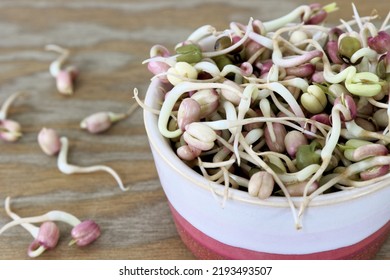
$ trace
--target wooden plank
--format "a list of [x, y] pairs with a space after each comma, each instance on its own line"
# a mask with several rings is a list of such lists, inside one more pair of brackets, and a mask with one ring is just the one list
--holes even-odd
[[[8, 115], [23, 125], [23, 137], [16, 143], [0, 143], [0, 226], [9, 221], [3, 209], [5, 196], [12, 196], [12, 209], [21, 216], [39, 215], [54, 209], [67, 211], [83, 219], [93, 218], [102, 226], [102, 236], [91, 246], [84, 248], [68, 247], [70, 227], [61, 223], [62, 238], [57, 248], [42, 255], [41, 259], [194, 259], [193, 255], [188, 251], [179, 238], [170, 214], [166, 198], [160, 186], [142, 121], [142, 111], [138, 111], [131, 117], [117, 124], [102, 135], [91, 135], [79, 129], [79, 122], [88, 115], [100, 111], [125, 112], [134, 102], [131, 97], [133, 88], [137, 87], [143, 97], [151, 76], [141, 62], [148, 57], [150, 48], [153, 44], [162, 43], [171, 48], [199, 26], [209, 24], [224, 30], [232, 20], [246, 22], [251, 16], [265, 21], [282, 15], [304, 2], [280, 0], [275, 9], [275, 1], [214, 1], [211, 5], [208, 0], [168, 1], [151, 0], [137, 1], [80, 0], [74, 1], [59, 0], [33, 1], [0, 1], [0, 103], [14, 91], [24, 91], [27, 95], [16, 100]], [[117, 170], [130, 191], [122, 192], [108, 174], [101, 172], [92, 174], [64, 175], [57, 170], [55, 158], [44, 155], [37, 144], [37, 134], [42, 127], [51, 127], [70, 140], [69, 162], [81, 165], [106, 164]], [[58, 55], [44, 50], [44, 46], [50, 43], [58, 44], [71, 50], [70, 63], [76, 65], [80, 70], [73, 96], [64, 96], [57, 93], [48, 71], [49, 63]], [[26, 250], [33, 238], [23, 229], [15, 226], [0, 237], [0, 259], [27, 259]], [[359, 2], [358, 7], [362, 15], [368, 15], [375, 8], [383, 19], [389, 9], [387, 1], [372, 0]], [[340, 11], [330, 16], [331, 22], [341, 18], [350, 18], [352, 14], [349, 1], [339, 1]], [[376, 259], [390, 259], [390, 239], [378, 254]]]

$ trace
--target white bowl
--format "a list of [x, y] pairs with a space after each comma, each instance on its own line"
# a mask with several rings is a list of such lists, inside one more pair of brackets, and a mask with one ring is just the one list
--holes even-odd
[[[198, 258], [209, 259], [221, 258], [226, 259], [366, 259], [373, 258], [390, 233], [390, 185], [372, 185], [367, 187], [317, 196], [310, 204], [302, 219], [303, 229], [296, 230], [291, 210], [285, 197], [272, 197], [266, 200], [255, 198], [243, 191], [230, 189], [228, 198], [222, 208], [224, 186], [212, 183], [190, 168], [176, 156], [169, 143], [160, 133], [157, 126], [158, 116], [146, 110], [144, 114], [145, 126], [161, 184], [168, 199], [178, 231], [184, 242]], [[163, 98], [161, 82], [154, 80], [148, 89], [145, 100], [145, 104], [158, 110]], [[301, 204], [302, 198], [294, 198], [294, 203]]]

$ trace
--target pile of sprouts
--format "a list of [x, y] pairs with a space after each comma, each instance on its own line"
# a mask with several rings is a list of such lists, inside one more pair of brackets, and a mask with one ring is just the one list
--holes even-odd
[[[219, 32], [209, 24], [198, 28], [184, 41], [176, 45], [173, 53], [161, 45], [154, 45], [150, 51], [150, 58], [145, 61], [150, 71], [164, 85], [165, 97], [160, 110], [152, 110], [140, 101], [135, 90], [135, 97], [144, 108], [158, 114], [158, 127], [161, 134], [168, 139], [179, 158], [210, 181], [225, 185], [226, 197], [230, 188], [247, 191], [250, 195], [264, 200], [272, 196], [285, 196], [293, 212], [296, 226], [300, 228], [300, 218], [312, 199], [322, 194], [366, 187], [375, 183], [385, 186], [390, 177], [389, 134], [390, 108], [389, 104], [390, 58], [390, 12], [379, 27], [374, 24], [377, 19], [376, 15], [361, 17], [356, 7], [352, 4], [353, 16], [349, 21], [342, 20], [339, 26], [328, 26], [324, 23], [328, 14], [338, 9], [334, 3], [324, 6], [317, 4], [301, 6], [281, 18], [265, 22], [251, 18], [247, 24], [231, 22], [228, 29]], [[303, 197], [298, 208], [291, 197]]]

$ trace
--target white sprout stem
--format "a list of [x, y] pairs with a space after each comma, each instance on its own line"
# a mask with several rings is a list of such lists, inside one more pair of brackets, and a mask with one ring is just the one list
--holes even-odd
[[[37, 238], [39, 231], [39, 227], [33, 225], [29, 223], [21, 223], [23, 224], [19, 224], [24, 228], [35, 238]], [[15, 220], [21, 219], [21, 217], [16, 214], [17, 213], [12, 212], [10, 205], [10, 197], [7, 197], [5, 201], [5, 210], [8, 216]]]
[[28, 256], [32, 258], [38, 257], [39, 256], [46, 251], [46, 250], [45, 246], [41, 245], [38, 248], [32, 251], [30, 249], [28, 252]]
[[126, 112], [125, 114], [126, 116], [127, 117], [131, 116], [139, 107], [139, 105], [137, 101], [135, 104], [134, 102]]
[[[151, 79], [153, 80], [159, 77], [160, 76], [164, 76], [169, 75], [170, 77], [174, 77], [179, 79], [183, 81], [195, 83], [200, 83], [198, 84], [205, 83], [213, 83], [218, 81], [222, 78], [224, 77], [220, 71], [218, 75], [214, 76], [215, 73], [209, 73], [213, 77], [209, 78], [211, 79], [199, 80], [195, 78], [188, 78], [188, 77], [173, 73], [163, 72], [164, 73], [157, 74]], [[196, 69], [199, 73], [200, 72], [204, 70], [200, 68], [195, 68], [195, 66], [192, 66]], [[225, 75], [229, 74], [227, 73], [228, 74], [223, 74]], [[200, 65], [203, 66], [205, 65]]]
[[198, 157], [198, 166], [201, 172], [203, 177], [210, 181], [215, 181], [221, 178], [222, 170], [218, 171], [216, 174], [210, 175], [207, 172], [205, 168], [202, 164], [202, 161], [200, 157]]
[[[264, 133], [263, 129], [253, 129], [247, 133], [244, 138], [244, 140], [247, 145], [251, 145], [253, 144], [261, 138], [263, 137]], [[242, 145], [238, 146], [238, 151], [241, 156], [241, 153], [244, 149]], [[234, 147], [233, 148], [234, 150]]]
[[[215, 181], [215, 183], [220, 184], [224, 181], [224, 189], [222, 201], [217, 200], [220, 204], [221, 207], [224, 208], [226, 202], [228, 197], [228, 193], [229, 185], [230, 179], [229, 181], [230, 174], [227, 169], [226, 167], [221, 167], [221, 170], [217, 173], [212, 176], [209, 176], [203, 166], [204, 165], [199, 165], [200, 168], [204, 177], [209, 180], [211, 181]], [[210, 188], [215, 198], [217, 198], [216, 194], [213, 188], [212, 187]], [[201, 164], [201, 160], [199, 157], [198, 159]]]
[[230, 173], [229, 172], [229, 177], [239, 184], [240, 186], [248, 188], [249, 182], [249, 180], [240, 176]]
[[133, 96], [139, 106], [141, 106], [143, 109], [156, 115], [159, 115], [161, 111], [148, 106], [139, 98], [138, 93], [138, 89], [136, 88], [134, 88], [133, 92]]
[[[337, 26], [336, 27], [340, 29], [347, 29], [346, 26], [347, 24], [351, 30], [352, 30], [351, 26], [357, 24], [357, 23], [355, 19], [354, 19], [347, 21], [341, 20], [339, 21], [343, 23]], [[379, 16], [377, 15], [372, 15], [374, 16], [369, 16], [361, 17], [361, 21], [365, 23], [373, 20], [377, 18]]]
[[370, 103], [376, 107], [386, 109], [388, 109], [389, 105], [388, 104], [376, 101], [374, 98], [370, 97], [367, 98], [367, 99], [369, 103]]
[[[350, 22], [346, 22], [345, 20], [341, 19], [340, 20], [340, 21], [348, 33], [352, 33], [354, 32], [350, 24]], [[358, 22], [355, 20], [352, 22], [355, 24]]]
[[275, 38], [274, 45], [274, 49], [272, 55], [272, 59], [275, 64], [284, 68], [295, 67], [304, 63], [311, 60], [312, 59], [319, 56], [319, 52], [315, 50], [313, 51], [308, 51], [304, 54], [302, 54], [298, 56], [294, 56], [283, 58], [282, 53], [278, 47], [277, 45], [277, 41]]
[[350, 61], [353, 63], [357, 62], [360, 58], [366, 57], [371, 61], [376, 61], [378, 56], [377, 52], [373, 50], [368, 47], [364, 48], [362, 48], [357, 51], [351, 56]]
[[5, 101], [1, 107], [0, 112], [0, 120], [3, 120], [7, 118], [7, 115], [9, 108], [11, 105], [15, 100], [17, 98], [23, 93], [21, 92], [16, 92], [12, 94], [5, 100]]
[[[270, 91], [270, 96], [274, 105], [278, 108], [279, 111], [287, 116], [291, 117], [295, 117], [294, 113], [293, 113], [284, 106], [283, 105], [276, 96], [273, 91]], [[261, 99], [264, 100], [269, 100], [267, 99]]]
[[220, 73], [221, 76], [223, 77], [229, 74], [229, 73], [233, 73], [239, 76], [243, 76], [242, 69], [240, 67], [230, 64], [229, 64], [225, 66], [224, 67]]
[[[250, 145], [251, 145], [257, 141], [261, 138], [263, 137], [264, 133], [263, 129], [259, 128], [255, 129], [253, 129], [248, 132], [245, 136], [245, 141]], [[240, 145], [239, 149], [242, 150], [242, 148]]]
[[267, 151], [263, 152], [257, 152], [256, 154], [259, 156], [265, 156], [272, 155], [278, 157], [283, 160], [286, 164], [287, 167], [290, 172], [296, 172], [298, 171], [295, 165], [291, 159], [287, 155], [276, 152], [270, 151]]
[[[331, 29], [331, 28], [325, 26], [317, 25], [303, 25], [301, 24], [299, 25], [288, 27], [283, 28], [285, 29], [281, 29], [282, 32], [290, 31], [294, 31], [296, 29], [304, 30], [308, 32], [315, 30], [319, 34], [323, 34], [327, 35]], [[286, 47], [291, 48], [295, 51], [293, 52], [301, 53], [301, 54], [305, 52], [304, 50], [297, 48], [297, 46], [291, 43], [291, 42], [280, 36], [279, 36], [278, 40], [279, 39], [287, 45]], [[307, 39], [298, 43], [298, 45], [306, 44], [308, 43]]]
[[239, 22], [231, 22], [229, 25], [230, 29], [227, 30], [229, 30], [231, 34], [235, 34], [239, 36], [242, 36], [244, 34], [246, 27], [245, 25]]
[[322, 137], [312, 132], [305, 129], [305, 127], [300, 127], [293, 123], [289, 122], [289, 120], [293, 121], [309, 123], [315, 125], [324, 135], [328, 134], [324, 131], [323, 127], [329, 130], [330, 128], [329, 126], [322, 124], [310, 119], [294, 117], [275, 117], [271, 118], [259, 117], [255, 117], [249, 118], [239, 121], [235, 120], [230, 120], [226, 119], [224, 120], [208, 121], [202, 122], [207, 125], [211, 128], [216, 130], [220, 130], [231, 129], [239, 125], [243, 125], [255, 123], [260, 122], [277, 122], [286, 125], [307, 135], [317, 138], [321, 138]]
[[66, 49], [54, 44], [49, 44], [45, 46], [45, 50], [49, 51], [53, 51], [58, 53], [61, 54], [67, 53], [70, 51]]
[[268, 49], [272, 50], [274, 47], [272, 39], [271, 39], [267, 37], [254, 32], [250, 32], [248, 36], [250, 39], [258, 43]]
[[[256, 94], [257, 90], [257, 88], [253, 85], [248, 85], [245, 89], [243, 93], [243, 98], [241, 98], [238, 108], [237, 120], [239, 121], [244, 119], [245, 115], [247, 112], [250, 106], [252, 96]], [[242, 125], [239, 125], [236, 129], [234, 138], [234, 142], [233, 146], [235, 151], [235, 153], [237, 160], [237, 164], [240, 165], [240, 159], [238, 151], [238, 146], [239, 138], [241, 134], [242, 130]]]
[[[264, 117], [268, 117], [268, 118], [272, 117], [271, 114], [271, 108], [268, 99], [261, 99], [259, 103], [259, 106], [262, 113]], [[276, 141], [276, 137], [273, 126], [273, 122], [268, 122], [270, 121], [266, 122], [266, 128], [268, 131], [272, 142], [274, 142]]]
[[54, 51], [60, 54], [60, 56], [54, 61], [50, 64], [49, 73], [55, 78], [61, 70], [63, 63], [68, 59], [69, 55], [69, 50], [63, 48], [59, 46], [51, 44], [47, 45], [46, 45], [45, 49], [49, 51]]
[[332, 127], [328, 134], [328, 137], [325, 145], [321, 152], [321, 155], [322, 159], [326, 158], [330, 158], [332, 153], [337, 145], [341, 130], [341, 125], [340, 110], [335, 106], [332, 113]]
[[325, 145], [321, 152], [321, 156], [322, 162], [320, 168], [316, 172], [309, 180], [306, 185], [304, 190], [303, 197], [304, 199], [299, 210], [298, 217], [302, 216], [305, 209], [308, 205], [310, 201], [307, 195], [308, 191], [310, 187], [316, 180], [320, 178], [328, 166], [331, 160], [332, 154], [338, 142], [340, 135], [341, 129], [340, 106], [338, 107], [334, 106], [332, 112], [332, 127], [328, 134]]
[[291, 79], [280, 81], [281, 84], [285, 86], [291, 86], [296, 87], [303, 91], [306, 91], [309, 86], [308, 81], [302, 78], [296, 77]]
[[378, 31], [374, 24], [370, 22], [368, 22], [364, 24], [363, 28], [360, 32], [360, 35], [363, 48], [368, 46], [367, 41], [369, 36], [370, 36], [374, 37], [378, 35]]
[[5, 231], [10, 228], [14, 226], [20, 225], [24, 223], [40, 223], [48, 221], [58, 221], [67, 223], [74, 227], [82, 222], [76, 217], [66, 212], [55, 210], [52, 211], [46, 213], [46, 214], [39, 216], [21, 218], [10, 222], [4, 225], [0, 230], [0, 235]]
[[[251, 130], [245, 135], [244, 140], [248, 145], [251, 145], [257, 141], [262, 137], [263, 137], [264, 133], [263, 129], [257, 128], [259, 129], [253, 129]], [[240, 156], [244, 148], [240, 145], [236, 145], [239, 147], [235, 147], [233, 144], [233, 149], [236, 153], [235, 154], [239, 156]], [[238, 135], [242, 135], [241, 133]]]
[[103, 165], [99, 165], [84, 167], [68, 164], [67, 160], [68, 148], [68, 140], [65, 136], [60, 138], [61, 144], [61, 148], [58, 157], [57, 164], [60, 171], [65, 174], [82, 173], [90, 173], [95, 172], [104, 171], [110, 174], [116, 181], [122, 191], [126, 191], [130, 188], [124, 186], [121, 179], [117, 173], [111, 168], [107, 166]]
[[296, 209], [289, 193], [284, 184], [280, 179], [276, 173], [262, 160], [255, 153], [246, 142], [241, 140], [240, 142], [244, 148], [245, 151], [251, 156], [258, 166], [262, 167], [264, 170], [271, 174], [275, 181], [279, 186], [282, 190], [287, 200], [292, 212], [295, 223], [296, 228], [300, 230], [301, 226], [297, 216]]
[[[125, 119], [130, 116], [127, 112], [123, 113], [107, 112], [106, 112], [108, 116], [111, 123], [115, 123]], [[81, 128], [86, 129], [87, 127], [87, 123], [84, 119], [82, 122], [81, 120], [80, 126]], [[138, 104], [136, 104], [137, 106], [138, 108]], [[134, 107], [134, 104], [133, 105]]]
[[[216, 42], [222, 36], [230, 36], [230, 34], [228, 30], [224, 30], [226, 31], [216, 31], [212, 34], [210, 34], [201, 39], [196, 42], [195, 42], [198, 46], [200, 50], [205, 51], [213, 50]], [[187, 42], [183, 42], [180, 44], [175, 45], [178, 46], [183, 45], [185, 44], [182, 44]]]
[[[219, 171], [215, 174], [211, 176], [207, 175], [205, 168], [211, 168], [222, 167], [218, 164], [222, 161], [222, 166], [228, 169], [234, 164], [236, 160], [236, 156], [232, 155], [230, 160], [226, 161], [223, 161], [224, 158], [232, 152], [234, 153], [234, 149], [232, 146], [228, 146], [224, 145], [227, 147], [221, 149], [214, 155], [212, 163], [203, 163], [200, 157], [198, 157], [199, 168], [201, 169], [203, 175], [208, 179], [213, 181], [219, 179], [223, 175], [222, 170]], [[263, 135], [263, 129], [252, 129], [245, 137], [245, 141], [250, 145], [260, 139]], [[242, 153], [243, 147], [239, 145], [238, 150], [239, 157]]]
[[390, 163], [390, 156], [379, 156], [375, 157], [372, 157], [368, 159], [358, 162], [354, 163], [347, 167], [345, 169], [342, 173], [334, 178], [333, 178], [319, 188], [308, 196], [308, 200], [312, 200], [315, 197], [321, 194], [328, 189], [345, 178], [347, 178], [353, 175], [361, 172], [373, 167], [383, 165], [389, 165]]
[[142, 64], [146, 64], [153, 61], [162, 62], [163, 62], [170, 66], [174, 66], [176, 63], [176, 59], [179, 55], [178, 53], [177, 55], [173, 55], [169, 57], [156, 56], [154, 57], [149, 58], [143, 61]]
[[277, 64], [273, 64], [268, 73], [266, 78], [267, 82], [268, 83], [273, 82], [277, 82], [279, 79], [279, 68]]
[[192, 34], [190, 34], [187, 38], [188, 41], [197, 42], [202, 39], [215, 33], [216, 31], [216, 30], [213, 26], [209, 25], [204, 25], [195, 30]]
[[296, 100], [289, 90], [284, 86], [281, 84], [277, 82], [273, 82], [265, 85], [257, 85], [261, 87], [263, 87], [264, 86], [269, 89], [276, 92], [277, 93], [285, 100], [292, 110], [297, 117], [305, 117], [305, 116], [301, 108]]
[[249, 35], [250, 32], [253, 31], [252, 22], [253, 22], [253, 18], [250, 18], [246, 32], [242, 38], [234, 44], [222, 50], [210, 52], [203, 52], [202, 55], [204, 57], [213, 57], [221, 55], [226, 54], [234, 50], [238, 47], [240, 46], [248, 39]]
[[[233, 164], [235, 162], [234, 155], [232, 155], [230, 161], [234, 159], [234, 162], [229, 164], [225, 166], [219, 166], [220, 170], [214, 174], [210, 175], [207, 173], [206, 168], [209, 168], [205, 166], [209, 166], [213, 166], [214, 163], [205, 163], [206, 165], [203, 164], [203, 162], [199, 156], [198, 159], [198, 166], [200, 169], [204, 177], [211, 181], [216, 181], [220, 180], [223, 176], [223, 172], [222, 167], [226, 168], [230, 168]], [[213, 167], [209, 167], [211, 168]]]
[[[324, 69], [323, 74], [326, 81], [334, 84], [343, 82], [343, 81], [348, 79], [354, 75], [355, 75], [357, 71], [355, 66], [349, 66], [342, 71], [336, 74], [333, 73], [329, 63], [329, 61], [325, 63], [324, 64]], [[324, 61], [328, 59], [324, 58]]]
[[301, 78], [295, 77], [297, 78], [294, 78], [286, 80], [279, 81], [277, 82], [281, 84], [284, 86], [292, 86], [298, 88], [303, 91], [306, 91], [309, 86], [307, 80]]
[[266, 31], [266, 33], [273, 31], [282, 27], [294, 21], [299, 18], [303, 15], [303, 21], [307, 20], [311, 13], [311, 8], [307, 5], [303, 5], [298, 7], [289, 13], [277, 19], [266, 22], [263, 22], [263, 25]]
[[221, 76], [221, 72], [217, 66], [213, 63], [208, 61], [203, 61], [196, 63], [194, 66], [195, 69], [199, 72], [203, 71], [210, 74], [213, 77], [219, 77]]
[[314, 174], [319, 170], [320, 166], [321, 165], [316, 164], [312, 164], [308, 166], [307, 166], [301, 170], [293, 173], [289, 173], [279, 174], [278, 175], [281, 180], [282, 181], [287, 184], [302, 182], [307, 180], [310, 176]]
[[247, 59], [247, 63], [249, 63], [253, 65], [257, 59], [262, 55], [260, 54], [263, 54], [266, 49], [267, 48], [263, 47], [261, 48], [254, 53], [251, 57]]
[[201, 165], [205, 168], [217, 168], [229, 166], [229, 167], [233, 164], [235, 163], [235, 158], [230, 159], [230, 160], [218, 162], [205, 162], [200, 160], [200, 157], [198, 157], [199, 163], [199, 165]]
[[[254, 77], [256, 76], [252, 76], [250, 77], [246, 77], [246, 79], [247, 79], [249, 83], [243, 83], [242, 82], [241, 86], [245, 86], [249, 84], [250, 83], [253, 84], [251, 83], [258, 84], [263, 84], [267, 82], [266, 79], [260, 78]], [[266, 98], [268, 95], [263, 96]]]
[[198, 167], [199, 167], [203, 177], [210, 181], [213, 181], [211, 180], [210, 180], [209, 176], [206, 171], [206, 170], [201, 164], [201, 159], [202, 158], [198, 157]]
[[[257, 163], [251, 156], [244, 152], [240, 150], [239, 153], [241, 158], [255, 165], [259, 165]], [[234, 153], [234, 149], [232, 145], [228, 143], [225, 139], [217, 135], [217, 140], [223, 145], [227, 148], [233, 153]], [[248, 143], [247, 145], [249, 145]]]
[[221, 147], [222, 148], [218, 148], [218, 149], [213, 155], [212, 161], [215, 162], [219, 162], [224, 160], [230, 153], [230, 152], [227, 148]]
[[327, 57], [322, 48], [317, 42], [313, 40], [309, 40], [312, 45], [323, 52], [322, 61], [323, 59], [324, 69], [323, 74], [326, 81], [333, 84], [337, 84], [340, 83], [356, 74], [357, 70], [355, 66], [349, 66], [342, 71], [336, 74], [333, 73], [330, 62]]
[[225, 185], [223, 196], [222, 205], [221, 203], [222, 208], [224, 208], [228, 197], [229, 195], [229, 181], [230, 183], [229, 177], [229, 173], [227, 169], [223, 167], [222, 167], [224, 182], [224, 187]]
[[300, 41], [299, 43], [295, 43], [293, 44], [289, 41], [286, 39], [282, 37], [279, 37], [278, 39], [282, 44], [283, 42], [283, 48], [286, 50], [288, 50], [297, 54], [303, 54], [307, 52], [307, 51], [303, 49], [298, 47], [299, 46], [303, 46], [307, 45], [308, 41], [306, 40]]
[[[222, 104], [223, 107], [225, 111], [226, 119], [228, 121], [237, 121], [237, 115], [236, 110], [234, 106], [231, 102], [227, 101], [223, 101]], [[232, 128], [227, 128], [233, 136], [234, 134], [235, 136], [237, 128], [235, 127], [230, 127]]]
[[273, 45], [272, 60], [275, 65], [281, 66], [285, 68], [297, 66], [302, 64], [318, 56], [321, 52], [324, 56], [323, 50], [318, 50], [308, 51], [299, 55], [300, 56], [294, 56], [283, 58], [281, 49], [279, 47], [279, 38], [282, 33], [286, 32], [293, 31], [301, 27], [303, 25], [293, 25], [295, 26], [281, 28], [276, 32], [272, 36]]
[[[364, 28], [365, 28], [362, 33], [366, 30], [369, 32], [370, 36], [374, 37], [378, 35], [378, 31], [375, 25], [371, 22], [367, 22], [364, 24]], [[364, 34], [365, 38], [365, 42], [367, 39], [367, 34]], [[367, 43], [366, 41], [365, 43]]]
[[358, 125], [356, 123], [354, 120], [345, 123], [347, 131], [346, 135], [348, 139], [349, 138], [357, 138], [361, 137], [366, 138], [371, 138], [384, 141], [387, 143], [390, 143], [390, 136], [385, 135], [380, 133], [374, 132], [369, 131], [364, 129]]
[[385, 30], [387, 28], [387, 24], [390, 20], [390, 12], [388, 12], [388, 13], [380, 28], [379, 27], [379, 31]]
[[352, 3], [352, 7], [354, 15], [354, 17], [359, 28], [361, 31], [363, 28], [363, 24], [361, 20], [360, 16], [355, 5], [353, 4], [355, 3]]
[[368, 186], [374, 184], [374, 183], [383, 182], [388, 185], [388, 181], [386, 180], [390, 179], [390, 173], [387, 173], [387, 174], [368, 180], [362, 181], [358, 181], [347, 178], [342, 178], [339, 182], [346, 185], [351, 186], [353, 187], [351, 188], [359, 188]]

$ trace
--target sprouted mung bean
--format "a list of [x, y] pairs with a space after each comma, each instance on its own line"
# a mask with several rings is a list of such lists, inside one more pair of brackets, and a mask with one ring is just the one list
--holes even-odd
[[[150, 58], [144, 61], [156, 78], [168, 88], [160, 110], [150, 109], [139, 100], [136, 89], [135, 97], [144, 109], [158, 114], [158, 129], [163, 136], [169, 139], [178, 156], [209, 180], [223, 184], [228, 188], [237, 188], [261, 199], [266, 199], [271, 196], [285, 196], [290, 203], [297, 229], [301, 227], [300, 218], [311, 200], [318, 195], [367, 186], [377, 182], [386, 185], [385, 180], [389, 178], [389, 130], [390, 108], [389, 104], [390, 58], [389, 13], [379, 28], [372, 23], [378, 16], [361, 17], [353, 4], [353, 19], [348, 21], [341, 20], [341, 25], [328, 27], [324, 24], [327, 14], [338, 9], [333, 3], [322, 7], [318, 4], [300, 6], [281, 18], [265, 22], [251, 18], [247, 25], [232, 21], [228, 29], [220, 31], [209, 25], [198, 28], [184, 42], [178, 43], [173, 54], [162, 45], [152, 46]], [[209, 93], [210, 102], [199, 101], [195, 96], [204, 91]], [[292, 200], [293, 196], [304, 197], [297, 209]], [[207, 111], [207, 115], [201, 115], [200, 110]], [[358, 146], [350, 141], [360, 141]]]
[[38, 134], [37, 139], [39, 145], [43, 152], [48, 155], [51, 156], [58, 154], [61, 148], [61, 144], [59, 135], [57, 133], [54, 129], [43, 127]]
[[[21, 217], [12, 211], [10, 205], [10, 197], [7, 197], [5, 201], [5, 209], [9, 217], [10, 217], [14, 220], [4, 225], [0, 229], [0, 235], [7, 230], [17, 225], [21, 225], [23, 227], [33, 236], [34, 240], [29, 246], [27, 252], [29, 256], [33, 258], [39, 256], [47, 250], [54, 249], [57, 245], [60, 235], [60, 231], [55, 222], [65, 222], [73, 227], [71, 231], [72, 240], [69, 242], [69, 246], [76, 244], [81, 247], [89, 245], [99, 237], [101, 232], [99, 225], [94, 220], [88, 220], [80, 221], [78, 218], [71, 214], [63, 211], [53, 210], [39, 216], [25, 217]], [[34, 223], [41, 223], [40, 227], [35, 226]]]
[[19, 97], [24, 94], [21, 92], [16, 92], [12, 94], [5, 100], [0, 109], [0, 139], [1, 139], [7, 142], [14, 142], [18, 140], [22, 135], [22, 129], [20, 124], [16, 121], [8, 118], [8, 112], [13, 102]]
[[122, 191], [126, 191], [130, 188], [124, 185], [122, 180], [116, 171], [112, 168], [108, 166], [102, 165], [80, 166], [68, 163], [68, 156], [69, 142], [67, 137], [60, 137], [60, 141], [61, 145], [59, 153], [57, 159], [57, 164], [58, 168], [62, 173], [67, 174], [88, 173], [99, 172], [103, 171], [109, 173], [115, 180]]
[[138, 107], [137, 103], [135, 103], [124, 113], [118, 113], [106, 111], [94, 113], [83, 119], [80, 123], [80, 129], [84, 129], [90, 133], [95, 134], [103, 132], [109, 129], [113, 124], [125, 119], [132, 115]]
[[73, 84], [78, 74], [78, 69], [74, 66], [68, 66], [65, 68], [63, 68], [63, 64], [68, 60], [70, 54], [69, 50], [53, 44], [45, 45], [45, 50], [49, 51], [53, 51], [59, 53], [59, 57], [50, 64], [49, 71], [52, 76], [56, 81], [56, 86], [59, 93], [66, 95], [72, 95], [74, 90]]
[[106, 165], [102, 165], [80, 166], [68, 163], [68, 158], [69, 142], [68, 138], [63, 136], [61, 138], [58, 134], [54, 129], [48, 128], [42, 128], [38, 134], [37, 140], [39, 145], [44, 153], [50, 156], [53, 156], [58, 154], [57, 159], [57, 166], [59, 170], [64, 174], [91, 173], [103, 171], [109, 173], [115, 180], [122, 191], [126, 191], [129, 190], [129, 187], [125, 187], [122, 180], [116, 171], [112, 168]]

